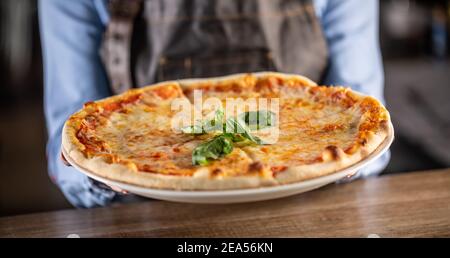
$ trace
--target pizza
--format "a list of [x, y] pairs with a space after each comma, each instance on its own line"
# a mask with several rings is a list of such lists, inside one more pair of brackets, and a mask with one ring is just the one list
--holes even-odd
[[[269, 72], [241, 74], [215, 78], [192, 79], [164, 82], [128, 91], [122, 94], [93, 102], [86, 103], [82, 109], [72, 115], [65, 123], [62, 136], [62, 150], [67, 159], [93, 174], [112, 180], [149, 188], [187, 190], [216, 190], [264, 187], [298, 182], [331, 174], [346, 168], [364, 159], [382, 144], [390, 132], [391, 125], [389, 113], [379, 101], [372, 97], [361, 94], [344, 87], [319, 86], [303, 76]], [[258, 103], [271, 102], [263, 108], [247, 105], [239, 113], [228, 112], [227, 101], [236, 100], [249, 104], [248, 99]], [[199, 111], [195, 95], [200, 93], [204, 99], [213, 99], [217, 105]], [[173, 108], [175, 103], [187, 108], [184, 118], [192, 124], [178, 127], [174, 120], [180, 117], [180, 111]], [[188, 116], [196, 112], [202, 115], [200, 120]]]

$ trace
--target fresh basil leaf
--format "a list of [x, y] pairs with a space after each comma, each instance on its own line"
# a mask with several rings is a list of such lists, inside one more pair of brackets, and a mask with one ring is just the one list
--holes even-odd
[[216, 136], [212, 139], [197, 146], [192, 153], [192, 163], [195, 165], [206, 165], [212, 160], [218, 159], [232, 152], [234, 147], [232, 143], [237, 142], [239, 146], [244, 146], [250, 144], [256, 144], [260, 145], [265, 144], [260, 138], [251, 134], [251, 126], [257, 129], [275, 125], [275, 114], [270, 111], [247, 112], [242, 114], [237, 118], [231, 117], [224, 122], [224, 112], [220, 109], [216, 111], [214, 118], [206, 121], [200, 122], [192, 126], [182, 128], [182, 132], [190, 134], [204, 134], [220, 130], [223, 130], [221, 134]]
[[251, 130], [247, 127], [243, 121], [235, 118], [231, 117], [226, 120], [225, 129], [225, 133], [239, 134], [245, 138], [256, 144], [260, 145], [264, 144], [262, 140], [258, 137], [251, 134]]
[[238, 116], [238, 119], [244, 121], [247, 126], [252, 130], [257, 130], [268, 127], [274, 126], [276, 122], [276, 115], [274, 112], [266, 110], [260, 110], [258, 111], [252, 111], [243, 113]]
[[216, 131], [222, 129], [223, 122], [224, 118], [224, 113], [222, 109], [217, 109], [213, 118], [204, 122], [202, 125], [205, 132], [211, 132]]
[[200, 135], [219, 130], [222, 128], [223, 121], [224, 117], [224, 113], [221, 109], [217, 109], [219, 110], [216, 110], [215, 115], [212, 119], [202, 122], [200, 121], [193, 125], [181, 128], [182, 132], [187, 134]]
[[197, 125], [191, 125], [193, 126], [188, 126], [181, 128], [181, 131], [186, 134], [194, 134], [192, 135], [200, 134], [204, 134], [206, 133], [201, 126]]
[[240, 134], [228, 133], [227, 133], [222, 134], [226, 137], [228, 137], [230, 139], [234, 142], [241, 142], [249, 140]]
[[232, 152], [233, 146], [232, 139], [224, 135], [220, 135], [215, 137], [211, 140], [203, 143], [197, 146], [194, 150], [192, 156], [192, 161], [193, 165], [207, 165], [211, 160], [215, 160], [220, 158]]

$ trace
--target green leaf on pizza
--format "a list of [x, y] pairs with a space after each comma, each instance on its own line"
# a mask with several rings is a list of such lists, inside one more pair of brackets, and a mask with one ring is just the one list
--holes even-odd
[[257, 130], [262, 129], [268, 127], [274, 126], [276, 122], [276, 115], [274, 112], [266, 110], [261, 110], [257, 111], [251, 111], [243, 113], [238, 116], [238, 119], [244, 121], [245, 124], [252, 130]]
[[233, 142], [231, 138], [225, 135], [219, 135], [210, 140], [199, 145], [194, 149], [192, 156], [192, 161], [193, 165], [207, 165], [212, 160], [216, 160], [232, 152], [233, 148]]
[[194, 125], [182, 128], [183, 133], [195, 135], [199, 135], [221, 131], [221, 133], [215, 136], [210, 140], [200, 144], [193, 150], [192, 157], [192, 161], [193, 165], [206, 165], [213, 161], [221, 158], [232, 152], [234, 147], [233, 143], [237, 143], [238, 146], [255, 145], [260, 145], [265, 144], [260, 138], [252, 134], [251, 130], [257, 130], [275, 125], [275, 113], [266, 110], [247, 112], [240, 114], [237, 118], [231, 117], [224, 121], [224, 112], [220, 109], [215, 112], [214, 118], [203, 121], [200, 121]]
[[193, 125], [181, 128], [181, 131], [186, 134], [200, 135], [216, 131], [221, 129], [223, 123], [224, 115], [223, 111], [221, 109], [217, 109], [215, 113], [214, 117], [211, 119], [203, 121], [204, 122], [200, 121]]
[[226, 120], [225, 131], [227, 133], [229, 133], [242, 136], [243, 137], [251, 142], [259, 145], [264, 144], [261, 139], [256, 136], [252, 135], [251, 132], [250, 128], [246, 126], [246, 125], [242, 120], [231, 117]]

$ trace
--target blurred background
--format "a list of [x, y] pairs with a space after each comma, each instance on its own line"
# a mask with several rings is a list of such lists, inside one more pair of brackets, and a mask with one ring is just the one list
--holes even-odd
[[[392, 156], [390, 163], [382, 175], [450, 167], [450, 61], [449, 57], [450, 9], [450, 0], [380, 0], [380, 34], [385, 73], [385, 96], [396, 130], [396, 140], [391, 148]], [[42, 98], [43, 88], [42, 62], [37, 13], [37, 0], [0, 0], [0, 7], [0, 216], [54, 210], [71, 207], [57, 188], [51, 182], [47, 175], [45, 151], [46, 135]]]

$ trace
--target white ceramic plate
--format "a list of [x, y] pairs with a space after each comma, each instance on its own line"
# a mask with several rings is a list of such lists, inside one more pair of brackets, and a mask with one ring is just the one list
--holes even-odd
[[104, 178], [96, 175], [79, 166], [64, 153], [64, 155], [70, 164], [88, 176], [96, 180], [111, 186], [115, 186], [125, 190], [131, 193], [145, 197], [176, 202], [197, 203], [234, 203], [258, 201], [274, 199], [294, 195], [312, 190], [352, 175], [375, 160], [388, 150], [394, 138], [394, 132], [392, 124], [390, 124], [388, 136], [382, 144], [372, 153], [365, 159], [345, 169], [326, 176], [321, 177], [296, 183], [283, 185], [257, 188], [229, 190], [207, 191], [190, 191], [172, 190], [147, 188], [119, 182]]

